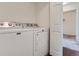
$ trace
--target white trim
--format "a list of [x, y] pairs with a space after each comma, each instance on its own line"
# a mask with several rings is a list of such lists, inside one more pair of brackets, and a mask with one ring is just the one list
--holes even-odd
[[71, 2], [63, 2], [63, 5], [66, 5], [70, 3]]

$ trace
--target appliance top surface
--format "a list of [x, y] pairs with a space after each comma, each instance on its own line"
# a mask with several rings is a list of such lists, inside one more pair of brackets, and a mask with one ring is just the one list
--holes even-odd
[[31, 31], [35, 30], [31, 27], [27, 27], [29, 28], [0, 28], [0, 33], [4, 33], [13, 32], [20, 32], [27, 31]]

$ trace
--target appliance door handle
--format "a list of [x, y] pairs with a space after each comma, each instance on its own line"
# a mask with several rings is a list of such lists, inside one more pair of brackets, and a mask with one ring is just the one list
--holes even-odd
[[17, 32], [19, 33], [16, 33], [16, 35], [21, 35], [21, 32]]

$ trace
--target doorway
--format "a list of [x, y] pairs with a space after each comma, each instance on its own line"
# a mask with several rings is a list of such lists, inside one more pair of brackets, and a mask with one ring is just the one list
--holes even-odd
[[[63, 25], [64, 27], [63, 27], [63, 46], [64, 48], [63, 51], [64, 51], [64, 56], [79, 56], [79, 44], [77, 44], [77, 39], [76, 38], [77, 37], [77, 31], [76, 31], [77, 30], [77, 10], [75, 9], [74, 5], [76, 5], [76, 3], [74, 4], [73, 3], [70, 3], [70, 4], [63, 6], [63, 9], [64, 9], [63, 11], [63, 18], [65, 18], [63, 19]], [[68, 9], [68, 10], [64, 11], [65, 9]], [[71, 7], [72, 6], [72, 8]], [[64, 8], [66, 8], [64, 9]], [[67, 7], [68, 7], [68, 8]], [[73, 9], [72, 8], [73, 8]]]
[[63, 13], [64, 19], [63, 18], [64, 23], [63, 21], [64, 27], [63, 26], [64, 29], [64, 33], [63, 31], [64, 34], [63, 35], [65, 39], [70, 40], [76, 40], [76, 10], [70, 10], [72, 11], [67, 11]]

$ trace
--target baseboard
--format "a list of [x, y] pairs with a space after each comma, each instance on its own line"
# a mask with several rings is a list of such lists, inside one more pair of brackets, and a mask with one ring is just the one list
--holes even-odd
[[63, 37], [66, 38], [76, 39], [76, 35], [64, 34], [63, 33]]

